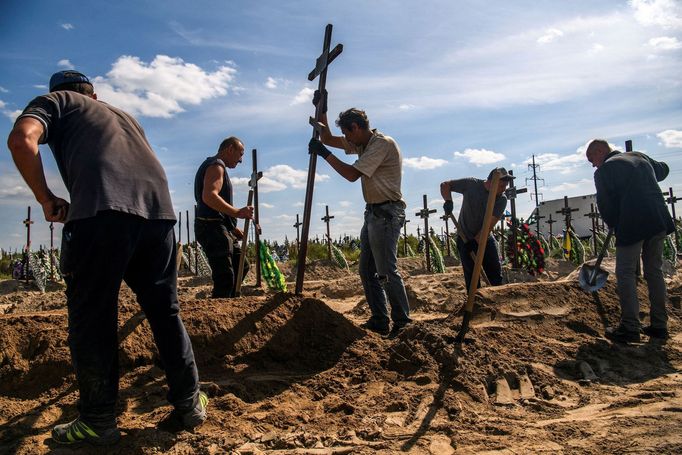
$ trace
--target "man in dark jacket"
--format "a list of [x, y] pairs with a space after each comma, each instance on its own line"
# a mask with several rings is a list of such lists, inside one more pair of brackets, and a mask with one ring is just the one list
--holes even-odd
[[[122, 281], [126, 282], [136, 295], [152, 330], [169, 388], [167, 398], [175, 408], [167, 423], [175, 421], [189, 430], [206, 420], [207, 395], [199, 390], [198, 374], [191, 343], [179, 314], [174, 228], [175, 218], [165, 172], [145, 137], [142, 128], [132, 116], [108, 104], [98, 101], [92, 85], [86, 76], [76, 71], [60, 71], [51, 77], [49, 87], [50, 93], [33, 99], [19, 116], [9, 136], [8, 145], [17, 168], [42, 207], [47, 221], [64, 223], [60, 266], [65, 280], [68, 317], [68, 341], [79, 390], [78, 418], [69, 423], [57, 425], [51, 433], [56, 443], [69, 444], [84, 441], [97, 445], [114, 445], [120, 438], [115, 413], [119, 378], [117, 326], [119, 289]], [[70, 203], [54, 195], [46, 183], [38, 144], [49, 144], [70, 196]]]
[[666, 235], [674, 231], [674, 223], [669, 213], [657, 182], [667, 178], [669, 171], [667, 164], [652, 159], [643, 153], [635, 152], [622, 153], [611, 149], [606, 141], [598, 139], [589, 144], [586, 154], [587, 158], [597, 169], [594, 174], [598, 207], [606, 224], [614, 230], [616, 241], [616, 269], [617, 287], [621, 308], [621, 319], [618, 328], [607, 330], [606, 337], [616, 342], [638, 342], [640, 337], [639, 302], [637, 296], [636, 269], [641, 255], [643, 262], [644, 276], [648, 286], [650, 305], [650, 325], [641, 330], [651, 338], [664, 339], [668, 337], [666, 307], [666, 288], [662, 271], [662, 261], [663, 245]]

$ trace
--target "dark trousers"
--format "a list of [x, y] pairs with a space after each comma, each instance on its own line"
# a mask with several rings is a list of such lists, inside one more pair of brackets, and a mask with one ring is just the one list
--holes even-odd
[[[499, 255], [493, 236], [489, 236], [485, 246], [485, 251], [482, 266], [489, 280], [491, 285], [496, 286], [502, 284], [503, 280]], [[467, 291], [469, 290], [474, 266], [474, 260], [471, 256], [470, 251], [466, 247], [463, 241], [458, 236], [457, 241], [457, 246], [464, 273]], [[478, 285], [480, 288], [480, 279]], [[477, 253], [474, 250], [474, 255]]]
[[177, 409], [186, 410], [194, 406], [199, 390], [198, 375], [191, 343], [180, 316], [177, 294], [176, 248], [173, 226], [175, 221], [163, 220], [146, 220], [140, 217], [115, 211], [104, 211], [94, 217], [70, 222], [63, 228], [61, 267], [66, 284], [69, 330], [68, 340], [80, 393], [78, 409], [83, 420], [95, 426], [115, 426], [115, 406], [117, 398], [119, 377], [117, 321], [118, 317], [118, 294], [122, 279], [133, 290], [151, 328], [169, 387], [167, 398]]
[[[213, 221], [195, 220], [195, 237], [204, 250], [211, 268], [213, 285], [212, 297], [216, 298], [231, 297], [235, 296], [236, 280], [236, 273], [238, 269], [241, 253], [241, 249], [235, 238], [221, 221]], [[246, 276], [249, 269], [248, 261], [244, 261], [243, 280]]]

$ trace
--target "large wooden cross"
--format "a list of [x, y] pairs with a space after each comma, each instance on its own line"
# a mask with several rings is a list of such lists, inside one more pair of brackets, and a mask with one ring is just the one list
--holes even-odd
[[552, 227], [553, 224], [557, 222], [557, 220], [555, 220], [552, 218], [552, 214], [550, 214], [548, 219], [546, 222], [549, 226], [549, 237], [551, 242], [551, 237], [553, 236]]
[[330, 216], [329, 213], [329, 209], [327, 204], [325, 207], [325, 216], [320, 219], [326, 223], [327, 238], [328, 260], [330, 260], [331, 262], [332, 256], [331, 247], [330, 224], [330, 220], [334, 218], [334, 216]]
[[[295, 294], [302, 294], [303, 288], [308, 239], [312, 210], [312, 205], [317, 156], [314, 152], [310, 154], [307, 180], [302, 231], [298, 254], [296, 283], [295, 290]], [[329, 64], [343, 51], [343, 44], [338, 44], [333, 50], [329, 50], [331, 42], [332, 28], [332, 24], [327, 24], [325, 31], [322, 54], [317, 58], [315, 68], [308, 74], [308, 80], [312, 81], [319, 75], [318, 91], [322, 94], [326, 88], [326, 77]], [[320, 130], [317, 124], [320, 118], [325, 99], [316, 106], [315, 113], [315, 117], [313, 123], [313, 138], [318, 139]]]
[[425, 249], [426, 255], [427, 271], [431, 272], [430, 249], [429, 229], [428, 222], [429, 214], [437, 212], [435, 209], [429, 210], [427, 202], [427, 196], [425, 193], [423, 196], [423, 209], [416, 213], [415, 215], [418, 216], [424, 220]]
[[669, 196], [664, 200], [670, 205], [674, 224], [675, 224], [675, 229], [674, 233], [675, 233], [676, 246], [679, 245], [680, 240], [677, 228], [677, 221], [676, 217], [675, 204], [679, 199], [678, 197], [674, 196], [673, 189], [672, 187], [669, 187], [669, 191], [661, 193], [665, 196]]
[[[250, 219], [246, 218], [244, 221], [244, 226], [242, 239], [241, 250], [235, 285], [235, 296], [241, 296], [241, 290], [244, 273], [244, 264], [246, 260]], [[249, 189], [247, 200], [247, 206], [251, 206], [253, 202], [254, 193], [257, 186], [257, 181], [262, 177], [263, 173], [261, 172], [257, 172], [252, 174], [248, 183]], [[256, 155], [256, 150], [254, 149], [252, 154]], [[258, 255], [258, 250], [256, 249], [256, 255]]]
[[[505, 192], [507, 199], [510, 200], [511, 206], [512, 228], [512, 239], [513, 251], [517, 251], [516, 245], [517, 241], [518, 220], [516, 216], [516, 208], [515, 201], [517, 194], [521, 194], [527, 192], [527, 188], [517, 189], [512, 179], [512, 185]], [[512, 267], [516, 269], [519, 266], [518, 261], [518, 251], [513, 257]], [[513, 171], [509, 170], [509, 174], [513, 177]]]

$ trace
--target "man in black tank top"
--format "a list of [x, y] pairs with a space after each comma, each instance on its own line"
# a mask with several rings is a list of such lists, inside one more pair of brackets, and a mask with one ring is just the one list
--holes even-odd
[[[195, 235], [205, 252], [212, 270], [213, 289], [212, 298], [234, 297], [236, 271], [241, 253], [239, 242], [245, 234], [237, 226], [237, 218], [246, 219], [253, 219], [254, 207], [248, 206], [238, 209], [233, 206], [233, 190], [226, 168], [234, 169], [243, 159], [244, 146], [241, 140], [235, 137], [229, 137], [220, 144], [217, 154], [206, 159], [200, 166], [195, 177], [194, 188], [195, 199], [197, 203], [197, 211], [195, 221]], [[248, 271], [248, 262], [244, 261], [244, 277]]]

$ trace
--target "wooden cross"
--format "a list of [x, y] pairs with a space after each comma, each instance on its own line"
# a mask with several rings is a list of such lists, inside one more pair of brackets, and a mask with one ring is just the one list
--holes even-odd
[[[244, 224], [241, 247], [241, 252], [238, 265], [237, 276], [235, 284], [235, 296], [241, 296], [241, 290], [244, 273], [244, 264], [246, 260], [249, 233], [250, 219], [246, 217]], [[262, 177], [263, 173], [261, 172], [254, 172], [248, 182], [249, 190], [247, 198], [247, 206], [252, 206], [254, 195], [258, 180]], [[254, 157], [257, 152], [254, 148], [253, 150]], [[258, 255], [258, 250], [256, 250], [256, 255]], [[257, 244], [255, 248], [259, 248]]]
[[600, 215], [595, 209], [594, 203], [590, 203], [590, 212], [583, 215], [591, 219], [592, 227], [592, 237], [593, 245], [594, 249], [593, 250], [595, 255], [597, 255], [597, 240], [596, 236], [597, 226], [597, 221]]
[[[505, 191], [506, 198], [510, 200], [511, 204], [512, 230], [512, 241], [513, 249], [516, 250], [518, 224], [518, 220], [516, 216], [516, 208], [515, 201], [517, 194], [519, 194], [527, 192], [527, 188], [517, 189], [514, 183]], [[518, 254], [514, 254], [512, 266], [514, 268], [518, 268]], [[509, 173], [513, 179], [513, 171], [510, 170]]]
[[299, 221], [299, 214], [296, 214], [296, 223], [292, 226], [296, 228], [296, 233], [297, 233], [296, 237], [297, 245], [297, 249], [300, 248], [300, 227], [303, 223]]
[[674, 195], [672, 187], [669, 187], [669, 191], [661, 194], [670, 196], [664, 200], [671, 206], [672, 215], [675, 226], [675, 235], [676, 245], [679, 245], [680, 239], [679, 241], [679, 236], [676, 225], [676, 218], [675, 203], [680, 199]]
[[[195, 262], [195, 267], [197, 277], [199, 274], [198, 258], [199, 254], [198, 255], [199, 246], [198, 242], [196, 238], [196, 232], [195, 234], [194, 248]], [[195, 203], [194, 208], [194, 217], [196, 221], [196, 218], [198, 206]], [[189, 230], [188, 232], [188, 244], [189, 242]]]
[[258, 181], [262, 176], [262, 172], [258, 173], [257, 158], [257, 149], [252, 150], [253, 169], [251, 178], [255, 180], [255, 185], [253, 189], [254, 193], [254, 223], [256, 228], [255, 231], [255, 246], [256, 282], [255, 287], [260, 288], [261, 286], [261, 266], [259, 250], [259, 241], [260, 237], [259, 226], [259, 214], [258, 191]]
[[426, 255], [427, 271], [431, 272], [430, 251], [430, 242], [428, 237], [429, 233], [429, 229], [428, 222], [429, 214], [437, 212], [435, 209], [431, 210], [428, 209], [427, 200], [427, 196], [425, 193], [423, 196], [423, 209], [416, 213], [415, 215], [425, 220], [424, 221], [425, 249]]
[[420, 228], [421, 227], [417, 226], [417, 237], [419, 241], [421, 238], [421, 233]]
[[407, 238], [406, 227], [410, 220], [406, 219], [405, 218], [403, 225], [404, 245], [404, 249], [403, 247], [404, 252], [404, 256], [407, 257], [408, 255], [408, 247]]
[[[190, 238], [189, 217], [189, 212], [190, 211], [186, 210], [185, 215], [186, 230], [187, 240], [186, 239], [188, 247], [190, 244]], [[196, 250], [195, 252], [195, 276], [198, 276], [198, 269], [196, 261]], [[191, 266], [190, 268], [190, 273], [191, 271]]]
[[330, 224], [330, 220], [334, 218], [334, 216], [330, 216], [329, 213], [328, 205], [325, 206], [325, 211], [326, 215], [320, 219], [326, 223], [327, 236], [327, 240], [328, 258], [331, 262], [332, 256], [331, 247]]
[[558, 220], [554, 220], [553, 221], [552, 216], [550, 213], [549, 218], [546, 222], [549, 226], [549, 233], [550, 241], [553, 234], [552, 231], [552, 225]]
[[34, 223], [31, 219], [31, 208], [32, 207], [28, 206], [28, 211], [27, 218], [23, 222], [26, 227], [27, 231], [26, 251], [24, 269], [26, 284], [30, 283], [29, 282], [29, 273], [28, 275], [29, 267], [29, 257], [31, 245], [30, 226]]
[[178, 244], [182, 244], [182, 213], [183, 212], [179, 211], [179, 215], [178, 232]]
[[571, 212], [579, 211], [578, 210], [577, 208], [573, 209], [568, 206], [568, 197], [564, 195], [564, 206], [565, 207], [560, 210], [555, 212], [555, 213], [564, 215], [565, 217], [566, 230], [567, 234], [568, 232], [571, 228]]
[[[314, 153], [310, 153], [303, 218], [302, 235], [298, 255], [295, 293], [300, 295], [303, 291], [303, 287], [309, 230], [312, 210], [312, 205], [317, 155]], [[330, 53], [330, 49], [332, 30], [332, 24], [327, 24], [325, 31], [322, 54], [317, 58], [315, 68], [308, 74], [308, 80], [312, 81], [319, 75], [318, 89], [320, 94], [324, 93], [326, 86], [326, 77], [329, 64], [342, 52], [343, 48], [342, 44], [338, 44]], [[319, 139], [320, 127], [318, 123], [320, 117], [323, 113], [322, 108], [326, 101], [323, 98], [320, 103], [316, 106], [313, 124], [313, 138]]]
[[449, 215], [444, 215], [439, 218], [445, 221], [445, 233], [446, 253], [449, 258], [451, 255], [450, 241], [449, 226]]

